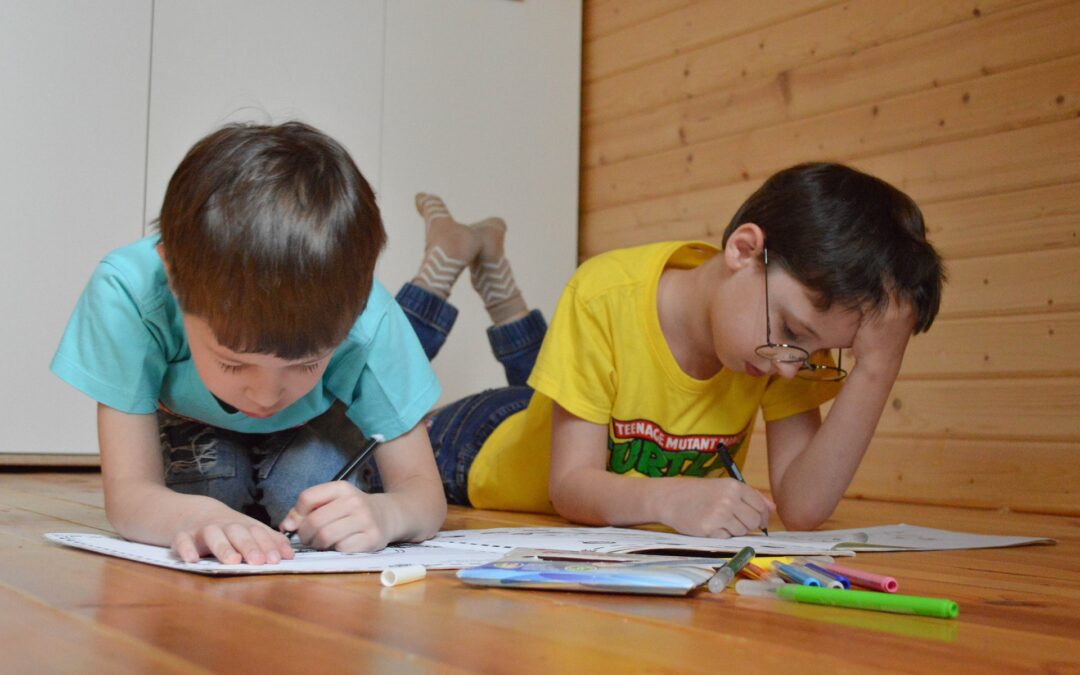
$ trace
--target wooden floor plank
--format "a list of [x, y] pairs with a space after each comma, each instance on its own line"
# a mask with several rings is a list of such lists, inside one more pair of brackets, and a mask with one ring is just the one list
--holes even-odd
[[[855, 565], [897, 577], [906, 593], [952, 598], [961, 604], [960, 619], [953, 621], [808, 606], [722, 594], [675, 598], [470, 588], [448, 571], [431, 572], [423, 582], [383, 589], [374, 574], [212, 578], [149, 566], [55, 545], [42, 539], [48, 531], [110, 531], [100, 500], [100, 476], [93, 474], [0, 474], [0, 649], [18, 652], [18, 671], [66, 672], [335, 671], [473, 672], [654, 671], [715, 672], [719, 658], [756, 671], [790, 670], [797, 663], [801, 672], [918, 672], [955, 669], [961, 662], [969, 672], [1077, 672], [1080, 662], [1080, 518], [853, 500], [844, 500], [826, 528], [857, 527], [898, 522], [972, 532], [1054, 537], [1058, 545], [941, 552], [859, 554]], [[453, 508], [444, 529], [566, 524], [558, 517]], [[30, 628], [18, 628], [24, 615]]]
[[129, 639], [94, 621], [81, 620], [63, 612], [40, 604], [9, 588], [0, 587], [0, 646], [3, 662], [1, 671], [11, 673], [120, 673], [124, 672], [187, 673], [206, 672], [189, 663], [150, 646], [144, 642]]

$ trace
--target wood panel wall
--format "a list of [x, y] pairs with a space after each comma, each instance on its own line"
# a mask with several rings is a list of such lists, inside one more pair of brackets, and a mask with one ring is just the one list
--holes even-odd
[[[923, 208], [933, 241], [946, 259], [950, 277], [939, 318], [929, 333], [913, 340], [876, 436], [848, 494], [889, 500], [1080, 514], [1080, 204], [1080, 3], [1076, 0], [913, 0], [899, 4], [874, 0], [585, 0], [580, 253], [583, 259], [612, 248], [668, 239], [697, 238], [718, 241], [733, 211], [769, 174], [802, 160], [839, 160], [884, 178], [912, 195]], [[767, 485], [763, 433], [756, 433], [746, 474], [758, 486]]]

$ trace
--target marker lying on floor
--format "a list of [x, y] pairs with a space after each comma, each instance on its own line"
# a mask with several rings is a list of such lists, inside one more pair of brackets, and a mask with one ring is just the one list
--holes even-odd
[[401, 585], [422, 579], [426, 576], [426, 569], [421, 565], [409, 564], [411, 565], [401, 565], [388, 567], [381, 572], [380, 576], [380, 580], [383, 586], [389, 587]]
[[749, 562], [755, 555], [755, 551], [751, 546], [744, 547], [733, 556], [722, 566], [714, 574], [707, 582], [707, 587], [710, 592], [717, 593], [722, 592], [726, 587], [735, 577]]
[[914, 615], [953, 619], [958, 616], [959, 610], [957, 603], [946, 599], [865, 591], [842, 590], [790, 584], [776, 585], [750, 580], [739, 580], [736, 584], [736, 592], [741, 595], [777, 598], [788, 601]]
[[823, 566], [829, 571], [843, 575], [854, 585], [894, 594], [898, 589], [898, 583], [894, 578], [834, 564], [827, 564]]

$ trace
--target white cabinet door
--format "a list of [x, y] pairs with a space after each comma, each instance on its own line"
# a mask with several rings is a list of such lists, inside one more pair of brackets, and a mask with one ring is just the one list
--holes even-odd
[[326, 0], [316, 3], [299, 3], [289, 0], [155, 0], [150, 111], [146, 220], [156, 220], [169, 178], [188, 149], [203, 136], [229, 121], [277, 123], [296, 118], [312, 124], [344, 144], [370, 182], [377, 186], [379, 175], [383, 66], [384, 0]]
[[108, 250], [136, 239], [142, 231], [151, 4], [148, 0], [0, 0], [0, 314], [3, 318], [0, 367], [0, 453], [96, 454], [95, 403], [48, 373], [49, 363], [74, 304], [96, 263]]

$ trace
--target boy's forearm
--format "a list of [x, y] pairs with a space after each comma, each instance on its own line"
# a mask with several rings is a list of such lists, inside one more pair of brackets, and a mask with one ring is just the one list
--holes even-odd
[[143, 484], [106, 487], [106, 514], [109, 521], [120, 535], [130, 540], [169, 547], [178, 532], [194, 530], [202, 523], [225, 519], [236, 514], [227, 505], [209, 497], [177, 493], [163, 485]]
[[805, 449], [788, 465], [779, 484], [774, 486], [774, 495], [780, 517], [788, 528], [803, 530], [816, 528], [832, 514], [850, 483], [870, 443], [899, 368], [897, 362], [894, 367], [856, 367], [850, 374], [828, 415]]
[[419, 542], [430, 538], [436, 534], [445, 520], [447, 509], [446, 501], [441, 483], [422, 476], [416, 476], [391, 491], [371, 496], [384, 502], [387, 509], [387, 532], [390, 542]]
[[664, 502], [663, 495], [670, 487], [675, 478], [663, 478], [643, 479], [613, 474], [603, 469], [582, 468], [563, 476], [551, 492], [551, 498], [556, 511], [563, 517], [575, 522], [593, 525], [623, 526], [663, 522], [662, 506]]

